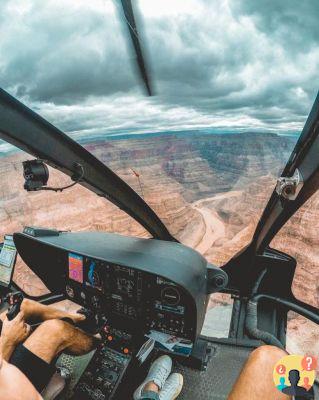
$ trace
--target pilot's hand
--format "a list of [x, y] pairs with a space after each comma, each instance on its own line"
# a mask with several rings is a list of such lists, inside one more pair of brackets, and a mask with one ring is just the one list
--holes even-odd
[[3, 322], [2, 330], [1, 335], [2, 344], [8, 346], [12, 346], [14, 347], [25, 340], [29, 336], [30, 332], [30, 325], [26, 324], [24, 320], [24, 316], [23, 312], [19, 312], [19, 313], [14, 319], [10, 321], [6, 318]]

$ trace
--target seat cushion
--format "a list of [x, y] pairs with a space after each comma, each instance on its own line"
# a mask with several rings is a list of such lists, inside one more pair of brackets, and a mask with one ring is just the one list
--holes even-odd
[[56, 398], [62, 391], [64, 388], [66, 383], [64, 378], [62, 378], [60, 374], [56, 372], [51, 379], [49, 383], [46, 388], [42, 391], [41, 395], [43, 396], [44, 400], [52, 400]]

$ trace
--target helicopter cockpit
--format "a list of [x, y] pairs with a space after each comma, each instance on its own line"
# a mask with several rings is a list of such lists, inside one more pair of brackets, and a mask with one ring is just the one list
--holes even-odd
[[[111, 398], [115, 391], [132, 357], [141, 352], [141, 346], [147, 342], [150, 347], [156, 338], [158, 344], [162, 338], [164, 347], [166, 336], [175, 338], [169, 351], [178, 356], [189, 356], [202, 328], [207, 303], [207, 263], [199, 254], [177, 243], [165, 243], [155, 240], [139, 239], [98, 232], [77, 233], [52, 231], [33, 227], [26, 227], [23, 233], [14, 233], [14, 242], [21, 257], [44, 282], [49, 289], [86, 308], [94, 315], [95, 331], [103, 334], [104, 342], [80, 380], [75, 390], [75, 397], [80, 399], [83, 394], [101, 393], [101, 398]], [[220, 287], [226, 283], [226, 274], [212, 267], [210, 268], [211, 289], [215, 282]], [[104, 368], [109, 360], [113, 360], [109, 368]]]

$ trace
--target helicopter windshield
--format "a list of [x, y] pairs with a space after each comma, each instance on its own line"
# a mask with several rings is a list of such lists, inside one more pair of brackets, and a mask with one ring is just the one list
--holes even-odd
[[[156, 134], [138, 138], [122, 138], [86, 139], [85, 147], [129, 184], [155, 211], [177, 239], [202, 253], [208, 260], [216, 265], [222, 265], [250, 241], [261, 213], [273, 189], [276, 179], [288, 158], [296, 139], [294, 135], [239, 133], [232, 134], [187, 132], [178, 134]], [[151, 237], [144, 228], [118, 208], [79, 185], [59, 193], [43, 191], [27, 193], [23, 188], [24, 183], [22, 162], [34, 158], [5, 142], [1, 142], [0, 170], [1, 174], [1, 236], [22, 230], [25, 225], [40, 226], [72, 231], [97, 230], [142, 237]], [[70, 178], [49, 166], [50, 178], [48, 184], [55, 187], [67, 186], [70, 182]], [[32, 271], [27, 271], [19, 258], [14, 279], [28, 291], [28, 278]], [[34, 276], [33, 295], [45, 294], [45, 289]]]
[[210, 262], [219, 265], [223, 264], [251, 240], [257, 223], [284, 165], [288, 159], [297, 139], [296, 135], [279, 135], [271, 133], [221, 133], [182, 132], [150, 135], [139, 138], [123, 138], [99, 140], [92, 144], [86, 144], [87, 148], [106, 163], [138, 192], [160, 217], [173, 235], [183, 243], [194, 248], [207, 257]]
[[[240, 133], [231, 134], [187, 132], [183, 133], [146, 135], [140, 138], [105, 138], [97, 141], [93, 138], [91, 143], [86, 139], [85, 147], [120, 176], [124, 180], [152, 207], [175, 237], [183, 243], [195, 248], [215, 264], [222, 265], [239, 250], [249, 243], [261, 213], [273, 189], [275, 182], [290, 154], [296, 140], [296, 135]], [[2, 235], [21, 229], [25, 225], [48, 226], [64, 230], [102, 230], [144, 237], [149, 236], [145, 230], [131, 218], [120, 217], [121, 212], [113, 205], [98, 197], [79, 185], [62, 193], [39, 192], [29, 193], [23, 190], [23, 175], [22, 162], [33, 157], [6, 143], [2, 142], [1, 170], [2, 174], [1, 196], [2, 206]], [[50, 185], [57, 187], [65, 186], [70, 182], [70, 178], [50, 167]], [[87, 218], [82, 218], [84, 212]]]

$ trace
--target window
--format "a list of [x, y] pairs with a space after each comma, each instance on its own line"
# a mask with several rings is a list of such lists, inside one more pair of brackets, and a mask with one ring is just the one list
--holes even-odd
[[295, 297], [304, 302], [319, 308], [319, 216], [319, 192], [318, 192], [310, 198], [286, 224], [272, 241], [271, 246], [277, 249], [287, 253], [296, 259], [297, 265], [292, 287]]
[[126, 136], [101, 140], [86, 144], [87, 149], [92, 152], [137, 191], [155, 211], [167, 226], [171, 233], [183, 243], [196, 249], [215, 265], [222, 265], [250, 241], [261, 214], [275, 186], [277, 178], [289, 157], [297, 139], [297, 135], [279, 135], [272, 133], [201, 133], [195, 132], [175, 134], [170, 133], [143, 135], [138, 139]]
[[289, 353], [294, 354], [306, 354], [315, 355], [315, 356], [319, 354], [319, 326], [313, 322], [294, 312], [290, 311], [288, 314], [287, 337], [287, 349]]
[[208, 305], [204, 323], [203, 328], [201, 334], [205, 336], [219, 338], [228, 338], [232, 314], [233, 304], [233, 300], [231, 299], [231, 295], [219, 293], [210, 296], [210, 301]]

